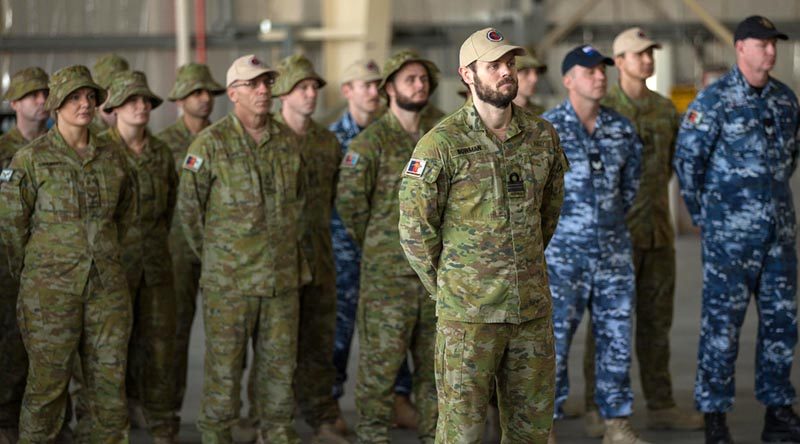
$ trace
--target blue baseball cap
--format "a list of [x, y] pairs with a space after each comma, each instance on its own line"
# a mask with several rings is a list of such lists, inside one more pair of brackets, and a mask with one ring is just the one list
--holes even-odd
[[578, 65], [589, 68], [594, 67], [602, 63], [609, 66], [614, 66], [614, 61], [610, 58], [603, 55], [591, 45], [585, 44], [576, 47], [566, 54], [561, 66], [562, 75], [566, 74], [573, 66]]

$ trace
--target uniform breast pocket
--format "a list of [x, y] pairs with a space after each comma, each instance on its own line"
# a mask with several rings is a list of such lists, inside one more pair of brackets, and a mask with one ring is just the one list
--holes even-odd
[[491, 154], [477, 153], [453, 158], [454, 172], [450, 189], [451, 203], [453, 196], [458, 196], [457, 203], [458, 211], [453, 213], [463, 219], [500, 219], [505, 217], [505, 207], [503, 203], [504, 195], [500, 178], [502, 173], [499, 161]]
[[249, 206], [258, 204], [260, 200], [260, 194], [258, 188], [258, 183], [253, 176], [253, 169], [246, 158], [240, 157], [241, 158], [226, 159], [218, 162], [218, 179], [223, 183], [223, 192], [221, 196], [224, 203], [233, 206]]
[[51, 219], [53, 221], [65, 221], [80, 218], [80, 204], [78, 194], [78, 184], [76, 173], [70, 169], [65, 167], [44, 168], [38, 173], [41, 183], [37, 195], [36, 210], [41, 213], [42, 217]]

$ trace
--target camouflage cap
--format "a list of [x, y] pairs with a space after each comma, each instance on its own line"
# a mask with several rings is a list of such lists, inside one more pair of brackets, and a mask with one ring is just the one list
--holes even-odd
[[93, 81], [88, 68], [82, 65], [74, 65], [57, 70], [51, 77], [48, 85], [49, 91], [49, 95], [45, 105], [45, 110], [52, 111], [60, 108], [68, 95], [77, 90], [84, 87], [95, 89], [97, 97], [96, 105], [102, 104], [105, 100], [107, 96], [106, 90]]
[[305, 56], [297, 54], [285, 58], [279, 62], [277, 68], [279, 76], [272, 88], [272, 97], [278, 97], [290, 93], [295, 86], [301, 81], [307, 79], [313, 79], [317, 81], [320, 88], [326, 85], [325, 81], [320, 75], [315, 72], [313, 65]]
[[97, 83], [104, 88], [109, 89], [111, 79], [115, 73], [122, 71], [126, 71], [130, 69], [129, 64], [125, 59], [115, 54], [111, 53], [102, 56], [95, 62], [92, 71]]
[[45, 71], [38, 67], [29, 67], [15, 73], [12, 77], [8, 89], [3, 97], [4, 100], [12, 101], [21, 99], [26, 95], [35, 91], [48, 89], [48, 76]]
[[547, 70], [547, 65], [531, 54], [529, 53], [522, 56], [516, 56], [516, 67], [517, 71], [521, 71], [527, 69], [534, 69], [541, 74]]
[[171, 92], [167, 98], [171, 101], [181, 100], [193, 92], [199, 90], [207, 90], [213, 95], [218, 95], [225, 92], [225, 88], [214, 80], [207, 65], [195, 63], [188, 63], [178, 68], [176, 80]]
[[109, 89], [109, 97], [102, 107], [105, 112], [110, 112], [115, 108], [123, 105], [128, 98], [138, 95], [150, 99], [153, 109], [157, 108], [163, 101], [162, 99], [150, 90], [144, 73], [139, 71], [121, 71], [112, 77], [111, 87]]
[[385, 63], [383, 69], [383, 78], [379, 86], [379, 91], [384, 92], [387, 81], [407, 63], [416, 62], [423, 64], [428, 72], [430, 83], [430, 94], [433, 93], [438, 85], [440, 71], [433, 62], [423, 58], [412, 50], [403, 50], [390, 57]]
[[365, 82], [369, 82], [378, 80], [382, 80], [382, 78], [379, 67], [375, 61], [371, 59], [359, 59], [354, 62], [345, 69], [341, 80], [341, 84], [345, 84], [356, 80], [360, 80]]

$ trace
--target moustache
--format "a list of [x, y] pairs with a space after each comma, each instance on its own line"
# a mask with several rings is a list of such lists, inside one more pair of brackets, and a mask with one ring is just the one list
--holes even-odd
[[503, 80], [502, 79], [499, 83], [498, 81], [497, 87], [499, 87], [508, 84], [513, 85], [517, 84], [516, 79], [511, 78], [507, 78]]

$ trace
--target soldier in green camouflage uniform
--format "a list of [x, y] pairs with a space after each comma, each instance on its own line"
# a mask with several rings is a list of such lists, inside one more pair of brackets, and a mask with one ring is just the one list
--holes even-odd
[[[129, 70], [130, 68], [128, 61], [116, 54], [110, 53], [99, 57], [93, 66], [92, 71], [95, 81], [104, 89], [108, 90], [111, 84], [111, 79], [116, 73]], [[115, 116], [111, 113], [106, 113], [101, 106], [104, 104], [98, 104], [98, 108], [90, 128], [96, 135], [106, 130], [115, 123]]]
[[380, 444], [389, 442], [395, 379], [401, 365], [410, 351], [413, 359], [413, 391], [418, 409], [418, 434], [422, 442], [434, 442], [437, 411], [433, 364], [435, 320], [433, 303], [403, 256], [398, 231], [398, 192], [400, 181], [399, 173], [407, 162], [416, 143], [441, 117], [441, 113], [430, 111], [424, 120], [421, 112], [437, 85], [439, 72], [435, 65], [411, 51], [401, 51], [387, 61], [382, 72], [384, 76], [379, 89], [389, 97], [389, 110], [353, 139], [341, 164], [336, 203], [337, 210], [349, 234], [362, 251], [360, 289], [357, 322], [360, 349], [356, 390], [356, 405], [360, 418], [356, 430], [359, 443]]
[[[181, 171], [180, 166], [186, 155], [188, 148], [200, 131], [210, 125], [209, 117], [214, 108], [214, 96], [225, 93], [225, 88], [213, 79], [207, 66], [202, 64], [190, 63], [178, 68], [176, 81], [167, 99], [175, 102], [184, 113], [176, 122], [157, 134], [157, 138], [167, 144], [173, 155], [178, 173]], [[173, 410], [179, 413], [185, 394], [191, 328], [195, 314], [200, 275], [200, 260], [191, 249], [181, 231], [179, 217], [173, 217], [169, 240], [169, 248], [172, 258], [173, 280], [176, 310], [175, 355], [174, 359], [175, 377]]]
[[151, 110], [160, 105], [163, 101], [149, 89], [145, 75], [137, 71], [125, 71], [115, 75], [104, 109], [117, 115], [116, 126], [106, 131], [104, 135], [121, 147], [130, 169], [134, 172], [137, 183], [138, 218], [135, 224], [131, 226], [122, 242], [122, 257], [133, 305], [133, 328], [128, 353], [127, 392], [129, 400], [135, 399], [141, 403], [148, 428], [156, 443], [173, 443], [179, 426], [172, 396], [175, 381], [174, 362], [175, 355], [176, 307], [172, 284], [172, 268], [167, 243], [176, 197], [178, 181], [172, 154], [166, 144], [152, 135], [147, 128]]
[[563, 175], [568, 166], [556, 132], [548, 122], [511, 103], [517, 92], [514, 56], [525, 52], [521, 47], [505, 44], [502, 34], [489, 27], [472, 34], [461, 47], [459, 74], [471, 90], [473, 100], [445, 119], [420, 140], [402, 172], [402, 182], [399, 194], [401, 243], [407, 259], [436, 301], [437, 329], [435, 362], [440, 416], [436, 432], [436, 443], [480, 443], [483, 436], [486, 410], [496, 386], [504, 443], [545, 443], [552, 424], [555, 375], [555, 358], [551, 302], [544, 251], [556, 228], [563, 197]]
[[253, 369], [256, 373], [256, 408], [262, 440], [271, 443], [300, 443], [293, 424], [294, 399], [292, 385], [296, 362], [299, 309], [298, 289], [311, 278], [301, 247], [305, 179], [297, 140], [288, 128], [270, 118], [271, 87], [276, 73], [250, 54], [234, 61], [227, 74], [227, 94], [235, 106], [232, 113], [202, 131], [191, 145], [182, 166], [177, 209], [188, 244], [202, 262], [200, 285], [203, 293], [203, 309], [206, 344], [203, 394], [198, 424], [204, 443], [232, 443], [231, 428], [238, 421], [243, 361], [249, 339], [254, 339]]
[[336, 189], [338, 168], [342, 158], [342, 151], [335, 135], [310, 117], [315, 110], [318, 90], [326, 84], [308, 59], [300, 54], [283, 59], [278, 66], [279, 76], [272, 90], [272, 96], [280, 98], [281, 108], [275, 119], [288, 126], [300, 140], [299, 148], [305, 162], [308, 187], [306, 195], [306, 206], [303, 216], [306, 222], [303, 246], [310, 265], [313, 281], [300, 289], [300, 317], [297, 371], [295, 377], [295, 390], [298, 403], [305, 419], [315, 431], [314, 441], [326, 443], [348, 443], [333, 426], [340, 413], [331, 391], [335, 381], [335, 368], [333, 364], [333, 354], [336, 317], [336, 278], [330, 224]]
[[[8, 267], [8, 260], [4, 249], [0, 249], [0, 381], [4, 381], [0, 387], [0, 443], [13, 443], [17, 440], [20, 411], [27, 373], [28, 361], [16, 319], [16, 304], [19, 287], [17, 280], [12, 277]], [[16, 152], [33, 140], [46, 132], [46, 122], [49, 116], [44, 106], [48, 93], [48, 75], [37, 66], [21, 70], [13, 75], [8, 89], [3, 98], [9, 102], [16, 115], [16, 125], [7, 133], [0, 137], [0, 168], [7, 168]]]
[[532, 101], [536, 88], [540, 76], [544, 75], [547, 70], [547, 65], [531, 54], [516, 57], [516, 62], [518, 85], [518, 90], [517, 95], [514, 100], [515, 104], [530, 111], [534, 115], [539, 116], [545, 111], [544, 107]]
[[131, 324], [131, 306], [120, 254], [120, 241], [134, 220], [135, 204], [131, 174], [118, 147], [88, 131], [96, 105], [105, 100], [106, 92], [92, 81], [88, 68], [72, 65], [53, 74], [49, 84], [50, 92], [45, 108], [56, 113], [56, 126], [17, 153], [8, 168], [0, 174], [0, 218], [3, 240], [8, 252], [12, 275], [20, 279], [17, 318], [30, 362], [20, 421], [20, 443], [53, 442], [64, 422], [68, 383], [72, 374], [74, 357], [79, 356], [86, 378], [85, 394], [94, 426], [91, 432], [91, 440], [97, 442], [128, 442], [128, 421], [124, 393], [126, 356]]
[[[636, 276], [636, 355], [638, 359], [642, 385], [648, 408], [647, 423], [650, 429], [700, 429], [703, 425], [701, 414], [680, 411], [673, 398], [669, 366], [670, 348], [669, 335], [672, 323], [675, 282], [675, 266], [674, 233], [670, 218], [668, 187], [672, 174], [672, 162], [680, 120], [674, 105], [667, 99], [648, 89], [644, 81], [654, 73], [653, 50], [661, 47], [658, 43], [649, 39], [640, 28], [630, 28], [615, 38], [613, 49], [621, 82], [611, 87], [601, 104], [614, 109], [633, 123], [643, 144], [642, 169], [641, 180], [636, 199], [626, 218], [633, 245], [633, 257]], [[594, 400], [595, 374], [594, 340], [590, 329], [587, 333], [587, 346], [584, 358], [586, 421], [588, 435], [602, 436], [602, 426]]]

